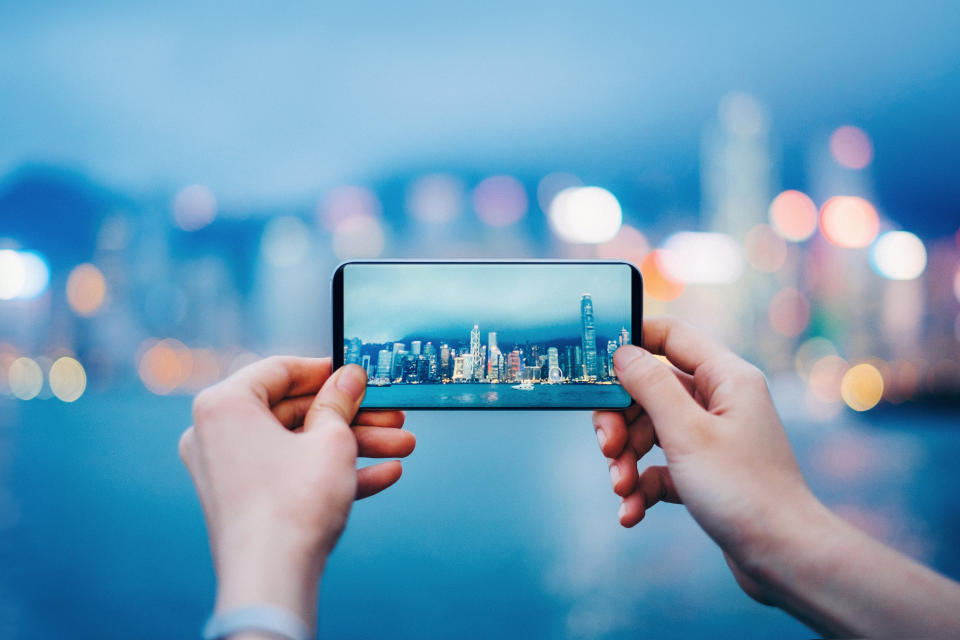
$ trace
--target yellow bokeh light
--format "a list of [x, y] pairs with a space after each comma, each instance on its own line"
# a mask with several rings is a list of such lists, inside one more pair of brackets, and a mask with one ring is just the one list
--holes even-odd
[[105, 278], [100, 270], [92, 264], [87, 263], [79, 265], [72, 270], [67, 281], [66, 292], [69, 305], [78, 315], [86, 317], [94, 315], [101, 307], [105, 299], [107, 290]]
[[72, 357], [65, 356], [56, 360], [51, 367], [49, 374], [49, 381], [52, 392], [59, 399], [64, 402], [74, 402], [82, 396], [86, 388], [87, 379], [84, 368], [81, 363]]
[[14, 396], [22, 400], [29, 400], [34, 398], [41, 392], [43, 385], [43, 373], [41, 367], [36, 361], [26, 357], [19, 357], [11, 363], [8, 373], [8, 381], [10, 389]]
[[876, 367], [867, 363], [861, 363], [847, 370], [843, 376], [840, 389], [842, 398], [847, 405], [852, 409], [859, 412], [866, 411], [877, 405], [883, 395], [884, 384], [882, 375]]

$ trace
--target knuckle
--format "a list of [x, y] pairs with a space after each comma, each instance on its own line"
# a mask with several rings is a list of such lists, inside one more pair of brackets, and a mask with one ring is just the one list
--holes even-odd
[[180, 459], [185, 465], [189, 466], [189, 463], [194, 444], [194, 436], [193, 427], [190, 427], [183, 432], [178, 442], [178, 451]]
[[200, 392], [194, 399], [192, 405], [192, 414], [196, 425], [205, 423], [216, 411], [220, 401], [220, 394], [215, 387], [210, 387]]

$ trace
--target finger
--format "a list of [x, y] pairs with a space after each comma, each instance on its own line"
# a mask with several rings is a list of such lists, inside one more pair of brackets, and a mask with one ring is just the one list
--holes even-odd
[[656, 434], [652, 420], [648, 414], [643, 414], [627, 426], [628, 442], [628, 447], [634, 452], [637, 462], [652, 449], [657, 442]]
[[360, 411], [354, 419], [354, 424], [383, 427], [397, 428], [401, 428], [405, 421], [405, 414], [401, 411]]
[[289, 396], [298, 396], [316, 393], [330, 376], [332, 367], [331, 358], [307, 358], [288, 356], [272, 356], [246, 366], [220, 384], [241, 387], [253, 394], [265, 404], [270, 406]]
[[626, 496], [633, 492], [638, 478], [637, 465], [637, 459], [635, 454], [631, 449], [625, 448], [623, 452], [617, 457], [610, 461], [609, 468], [611, 485], [615, 494], [622, 496]]
[[615, 411], [596, 411], [593, 415], [593, 422], [599, 446], [604, 456], [608, 458], [614, 458], [622, 452], [627, 440], [626, 418], [623, 412]]
[[618, 515], [621, 525], [629, 528], [636, 525], [644, 518], [647, 511], [658, 502], [681, 503], [681, 500], [677, 494], [667, 467], [663, 466], [650, 466], [639, 477], [635, 491], [623, 499]]
[[686, 373], [693, 374], [699, 366], [712, 359], [727, 355], [729, 351], [726, 347], [708, 337], [688, 323], [672, 317], [663, 316], [646, 319], [643, 323], [643, 347], [652, 353], [666, 356], [670, 362]]
[[334, 426], [348, 428], [356, 415], [365, 391], [367, 379], [366, 373], [359, 365], [351, 364], [340, 368], [325, 382], [314, 399], [304, 419], [304, 431], [309, 432], [316, 429]]
[[389, 458], [405, 457], [411, 454], [415, 448], [416, 440], [415, 436], [410, 432], [390, 427], [366, 426], [357, 426], [352, 428], [358, 443], [358, 455], [363, 457], [378, 458], [391, 457]]
[[315, 394], [285, 398], [274, 405], [271, 409], [272, 412], [279, 422], [288, 429], [294, 429], [302, 426], [306, 415], [314, 400]]
[[661, 444], [688, 448], [691, 438], [698, 436], [697, 427], [699, 420], [705, 413], [703, 409], [691, 396], [669, 367], [645, 350], [632, 345], [623, 345], [615, 352], [614, 363], [618, 378], [623, 386], [651, 418]]
[[395, 483], [402, 476], [402, 466], [399, 461], [393, 460], [362, 468], [357, 470], [357, 490], [356, 499], [362, 499], [380, 492]]

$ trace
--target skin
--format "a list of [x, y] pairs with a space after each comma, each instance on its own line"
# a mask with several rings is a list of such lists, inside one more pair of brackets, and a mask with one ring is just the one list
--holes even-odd
[[[657, 502], [681, 503], [721, 548], [738, 583], [753, 599], [780, 607], [822, 633], [842, 636], [960, 637], [960, 586], [877, 542], [835, 516], [815, 498], [803, 479], [760, 371], [682, 322], [660, 317], [644, 322], [645, 348], [622, 346], [613, 357], [617, 376], [637, 402], [625, 412], [596, 412], [593, 421], [603, 455], [608, 459], [613, 490], [623, 498], [618, 517], [624, 527], [636, 526]], [[246, 368], [196, 397], [193, 409], [194, 424], [180, 439], [180, 453], [194, 480], [205, 513], [218, 582], [215, 610], [220, 612], [247, 605], [271, 604], [283, 607], [314, 626], [319, 581], [327, 559], [344, 528], [353, 500], [384, 490], [401, 476], [400, 462], [395, 460], [357, 470], [357, 456], [401, 458], [414, 450], [415, 438], [401, 429], [404, 417], [400, 412], [358, 412], [367, 376], [354, 364], [332, 373], [330, 359], [270, 358]], [[638, 462], [656, 445], [663, 449], [668, 465], [649, 467], [638, 474]], [[233, 638], [252, 640], [271, 636], [246, 632]], [[670, 365], [652, 355], [664, 355]]]
[[[290, 610], [310, 626], [315, 625], [319, 583], [326, 561], [346, 523], [353, 501], [380, 492], [401, 478], [401, 464], [397, 459], [357, 470], [357, 457], [397, 458], [409, 455], [415, 447], [415, 436], [401, 429], [405, 414], [395, 411], [357, 413], [366, 385], [366, 373], [356, 364], [331, 372], [331, 359], [272, 357], [253, 364], [198, 395], [193, 404], [193, 425], [180, 437], [180, 455], [189, 470], [203, 506], [218, 583], [215, 610], [219, 612], [248, 605], [271, 604]], [[246, 632], [233, 637], [248, 639], [271, 637]]]
[[[645, 349], [624, 345], [614, 354], [615, 373], [637, 403], [624, 412], [595, 412], [593, 421], [602, 453], [608, 460], [613, 491], [623, 499], [618, 514], [621, 526], [634, 527], [657, 502], [683, 503], [693, 518], [721, 548], [738, 583], [755, 600], [780, 607], [824, 634], [855, 636], [960, 636], [960, 586], [877, 542], [835, 516], [813, 496], [801, 474], [761, 371], [681, 321], [658, 317], [643, 323]], [[655, 446], [661, 446], [668, 465], [651, 466], [638, 474], [638, 462]], [[665, 356], [669, 364], [652, 355]]]

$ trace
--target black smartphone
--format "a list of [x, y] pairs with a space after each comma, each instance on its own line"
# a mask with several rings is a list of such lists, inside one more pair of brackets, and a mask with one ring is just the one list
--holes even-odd
[[642, 343], [642, 278], [637, 268], [625, 261], [526, 260], [508, 261], [375, 261], [349, 261], [338, 266], [332, 278], [333, 338], [334, 367], [353, 363], [366, 369], [368, 382], [362, 408], [374, 409], [623, 409], [633, 402], [616, 378], [612, 360], [615, 350], [624, 343]]

